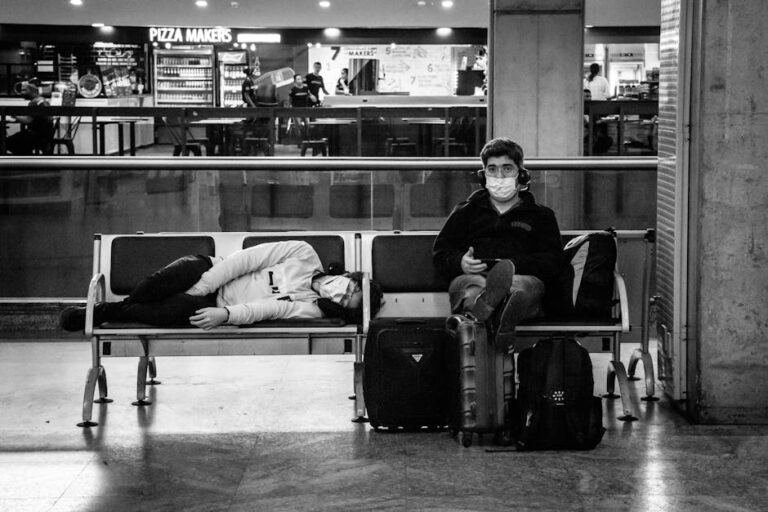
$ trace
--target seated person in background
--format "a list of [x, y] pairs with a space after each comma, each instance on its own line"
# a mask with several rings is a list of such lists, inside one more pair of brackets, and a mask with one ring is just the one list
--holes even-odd
[[312, 94], [303, 80], [303, 77], [299, 74], [294, 74], [294, 84], [289, 93], [291, 107], [309, 107], [316, 103], [317, 103], [317, 97]]
[[348, 68], [343, 68], [341, 71], [341, 75], [336, 84], [335, 91], [337, 95], [351, 95], [349, 88]]
[[[16, 116], [16, 120], [23, 125], [21, 130], [7, 138], [6, 147], [9, 152], [15, 155], [32, 155], [35, 150], [39, 150], [43, 153], [49, 153], [53, 150], [54, 127], [51, 116], [35, 115], [33, 116]], [[21, 93], [24, 98], [29, 100], [28, 107], [47, 107], [51, 105], [39, 94], [37, 86], [28, 82], [22, 85]]]
[[[193, 325], [207, 330], [222, 324], [243, 325], [266, 320], [320, 318], [324, 316], [343, 318], [348, 324], [362, 321], [362, 275], [358, 273], [328, 274], [324, 272], [319, 257], [310, 244], [302, 241], [286, 241], [262, 244], [236, 252], [226, 257], [188, 256], [179, 259], [142, 280], [126, 299], [120, 302], [107, 302], [96, 305], [94, 312], [94, 326], [106, 322], [139, 322], [163, 327]], [[85, 323], [85, 307], [64, 309], [61, 316], [61, 327], [69, 332], [83, 330]], [[371, 310], [373, 315], [380, 307], [382, 294], [379, 286], [371, 281]]]
[[510, 332], [519, 322], [542, 314], [545, 290], [555, 288], [564, 261], [560, 231], [552, 210], [536, 203], [532, 194], [528, 190], [531, 174], [523, 166], [523, 149], [509, 138], [496, 138], [486, 143], [480, 154], [484, 168], [477, 172], [483, 188], [472, 193], [467, 200], [456, 206], [436, 238], [433, 249], [434, 265], [442, 275], [450, 280], [449, 291], [452, 313], [467, 313], [501, 331]]

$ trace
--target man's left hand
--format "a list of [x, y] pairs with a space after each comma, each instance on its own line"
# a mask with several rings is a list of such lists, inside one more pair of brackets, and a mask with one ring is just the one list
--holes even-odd
[[195, 312], [196, 314], [190, 317], [190, 323], [195, 326], [207, 330], [211, 329], [226, 322], [229, 316], [228, 311], [222, 307], [209, 307], [200, 309]]

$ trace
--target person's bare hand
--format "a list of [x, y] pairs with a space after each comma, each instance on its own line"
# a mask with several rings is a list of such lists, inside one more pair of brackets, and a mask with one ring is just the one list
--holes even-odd
[[228, 318], [228, 313], [225, 308], [213, 307], [208, 307], [197, 310], [196, 314], [190, 317], [190, 323], [195, 326], [203, 329], [208, 330], [224, 323]]
[[473, 247], [469, 247], [467, 251], [462, 257], [461, 261], [461, 265], [462, 271], [466, 274], [477, 274], [482, 272], [487, 269], [487, 264], [474, 257], [474, 251]]

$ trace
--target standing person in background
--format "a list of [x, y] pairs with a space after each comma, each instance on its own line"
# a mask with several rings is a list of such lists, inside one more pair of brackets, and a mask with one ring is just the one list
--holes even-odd
[[[9, 152], [15, 155], [32, 155], [35, 149], [45, 154], [53, 151], [54, 127], [52, 117], [45, 115], [35, 115], [33, 116], [15, 116], [16, 120], [23, 126], [21, 131], [8, 137], [6, 141], [6, 147]], [[28, 107], [33, 108], [51, 106], [39, 93], [38, 87], [32, 83], [26, 82], [22, 85], [21, 93], [24, 98], [29, 100]]]
[[320, 62], [315, 62], [313, 65], [313, 73], [306, 74], [305, 81], [309, 90], [313, 97], [311, 106], [318, 106], [320, 103], [320, 98], [319, 93], [321, 89], [325, 95], [329, 95], [329, 94], [325, 87], [323, 77], [319, 74], [322, 66]]
[[255, 78], [251, 68], [245, 68], [243, 71], [246, 76], [242, 84], [242, 99], [244, 104], [248, 107], [256, 108], [256, 95]]
[[592, 101], [601, 101], [606, 100], [610, 97], [609, 88], [609, 83], [606, 78], [600, 75], [600, 66], [597, 62], [590, 65], [590, 73], [584, 81], [584, 89], [590, 91]]
[[348, 68], [343, 68], [341, 71], [341, 76], [337, 81], [335, 91], [337, 95], [351, 95], [349, 88]]
[[313, 95], [308, 87], [304, 82], [302, 75], [298, 74], [294, 74], [294, 84], [289, 93], [291, 107], [307, 107], [317, 103], [317, 97]]

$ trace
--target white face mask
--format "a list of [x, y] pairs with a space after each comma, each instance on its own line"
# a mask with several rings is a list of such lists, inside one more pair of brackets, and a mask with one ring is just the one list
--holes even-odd
[[511, 200], [517, 193], [517, 177], [502, 178], [490, 177], [486, 176], [486, 184], [485, 186], [492, 198], [497, 201], [504, 202]]
[[322, 298], [327, 298], [334, 302], [344, 305], [342, 302], [346, 295], [352, 281], [349, 277], [340, 275], [336, 276], [326, 276], [316, 279], [314, 289]]

